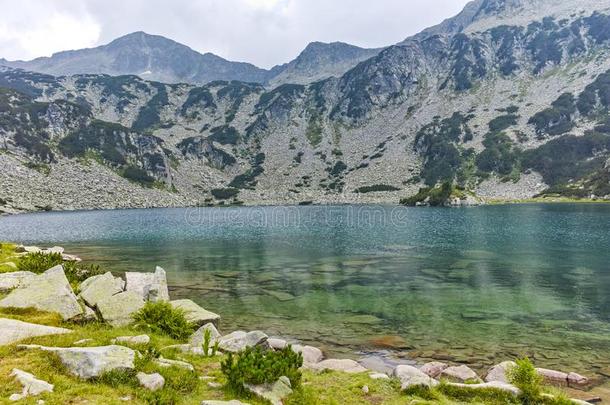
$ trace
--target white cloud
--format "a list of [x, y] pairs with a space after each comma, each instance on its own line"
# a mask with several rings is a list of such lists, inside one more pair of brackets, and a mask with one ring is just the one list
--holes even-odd
[[56, 8], [50, 2], [44, 3], [28, 0], [23, 0], [19, 3], [4, 9], [0, 19], [0, 45], [1, 57], [9, 59], [28, 59], [41, 56], [48, 56], [55, 52], [68, 49], [77, 49], [95, 45], [100, 38], [101, 28], [94, 18], [78, 7], [70, 8]]
[[212, 52], [231, 60], [247, 61], [265, 68], [291, 60], [311, 41], [342, 41], [365, 47], [380, 47], [396, 43], [421, 30], [459, 12], [468, 0], [319, 0], [18, 0], [0, 0], [0, 3], [10, 1], [11, 5], [0, 12], [0, 56], [9, 59], [27, 59], [66, 49], [85, 47], [106, 43], [119, 36], [138, 30], [165, 36], [187, 45], [200, 52]]

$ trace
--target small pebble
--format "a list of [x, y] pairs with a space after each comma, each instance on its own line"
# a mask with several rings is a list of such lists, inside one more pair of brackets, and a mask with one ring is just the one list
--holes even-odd
[[365, 385], [365, 386], [362, 387], [362, 391], [365, 395], [369, 394], [369, 387]]
[[209, 388], [217, 389], [222, 387], [222, 384], [215, 382], [208, 382], [207, 384]]

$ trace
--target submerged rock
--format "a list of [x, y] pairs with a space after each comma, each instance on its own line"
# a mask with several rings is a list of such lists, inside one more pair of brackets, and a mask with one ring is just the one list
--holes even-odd
[[4, 273], [0, 274], [0, 292], [6, 292], [19, 287], [25, 284], [27, 280], [33, 277], [37, 277], [35, 273], [24, 271], [17, 271], [19, 272]]
[[185, 312], [185, 316], [188, 321], [198, 326], [202, 326], [208, 323], [212, 323], [217, 326], [220, 319], [219, 315], [212, 312], [206, 310], [191, 300], [187, 299], [181, 300], [175, 300], [170, 302], [173, 307], [181, 309]]
[[151, 391], [156, 391], [163, 388], [165, 384], [165, 380], [163, 376], [158, 373], [150, 374], [146, 374], [142, 372], [138, 372], [136, 376], [141, 386]]
[[236, 353], [246, 348], [259, 346], [268, 347], [267, 342], [268, 336], [264, 333], [260, 331], [245, 332], [243, 331], [236, 331], [219, 339], [219, 346], [222, 351]]
[[492, 367], [488, 372], [485, 378], [485, 382], [490, 382], [495, 381], [505, 383], [509, 383], [509, 379], [508, 374], [509, 370], [513, 368], [517, 365], [514, 361], [506, 361]]
[[414, 387], [420, 386], [425, 387], [433, 387], [438, 385], [438, 381], [432, 378], [417, 368], [412, 366], [406, 365], [399, 365], [393, 370], [393, 375], [400, 380], [401, 384], [401, 389], [404, 390]]
[[279, 380], [273, 384], [257, 385], [253, 385], [245, 384], [244, 387], [253, 394], [258, 396], [268, 401], [273, 405], [283, 405], [283, 399], [284, 399], [293, 393], [290, 381], [287, 377], [284, 376], [279, 378]]
[[115, 327], [125, 326], [129, 324], [133, 321], [132, 316], [135, 312], [139, 311], [145, 304], [144, 300], [136, 293], [128, 291], [107, 298], [98, 302], [97, 307], [100, 314], [105, 322]]
[[36, 396], [41, 394], [45, 392], [53, 392], [54, 387], [55, 386], [51, 384], [42, 380], [37, 379], [34, 375], [18, 369], [13, 369], [11, 375], [16, 378], [23, 387], [22, 397], [32, 396]]
[[165, 270], [160, 267], [156, 267], [155, 273], [143, 273], [129, 272], [125, 274], [126, 280], [126, 290], [134, 292], [140, 295], [143, 300], [154, 302], [169, 301], [169, 295]]
[[38, 349], [57, 354], [63, 364], [69, 371], [72, 374], [83, 379], [88, 379], [99, 376], [105, 372], [120, 369], [134, 369], [135, 352], [127, 347], [114, 345], [110, 346], [78, 348], [66, 348], [48, 347], [36, 345], [20, 345], [19, 348], [34, 349]]
[[0, 318], [0, 345], [9, 345], [28, 338], [43, 336], [65, 334], [73, 332], [70, 329], [60, 328], [36, 324], [28, 323], [16, 320]]
[[4, 299], [0, 300], [0, 308], [34, 308], [41, 311], [54, 312], [58, 313], [65, 320], [72, 319], [83, 314], [83, 310], [66, 277], [64, 271], [63, 266], [59, 265], [54, 267], [39, 275], [25, 279], [22, 285], [11, 292]]

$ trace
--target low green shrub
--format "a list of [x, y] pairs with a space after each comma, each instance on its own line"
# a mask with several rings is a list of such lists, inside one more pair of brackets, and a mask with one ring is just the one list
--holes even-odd
[[525, 359], [516, 360], [516, 366], [515, 366], [508, 370], [508, 377], [510, 382], [515, 386], [521, 390], [520, 400], [524, 405], [537, 404], [541, 402], [540, 400], [542, 391], [542, 377], [539, 375], [534, 366], [528, 358], [523, 358]]
[[47, 254], [38, 252], [28, 254], [22, 257], [18, 264], [18, 270], [23, 271], [28, 271], [37, 274], [43, 273], [53, 267], [64, 263], [62, 257], [61, 253], [53, 253]]
[[104, 272], [98, 265], [92, 264], [84, 264], [80, 262], [72, 261], [64, 261], [61, 254], [57, 253], [53, 253], [47, 254], [39, 252], [35, 253], [31, 253], [22, 257], [18, 264], [19, 271], [29, 271], [37, 274], [41, 274], [53, 267], [58, 265], [62, 265], [66, 276], [71, 285], [78, 284], [90, 277], [97, 275], [104, 274]]
[[133, 318], [135, 322], [135, 326], [140, 329], [154, 333], [164, 334], [174, 339], [183, 340], [189, 337], [194, 332], [194, 325], [187, 321], [183, 311], [173, 307], [170, 303], [164, 302], [147, 302], [144, 307], [134, 314]]
[[170, 367], [159, 370], [159, 373], [165, 378], [165, 388], [183, 394], [188, 394], [193, 392], [196, 388], [199, 382], [198, 374], [194, 371], [193, 371], [179, 367]]
[[107, 385], [113, 388], [117, 388], [123, 386], [127, 386], [135, 388], [139, 387], [139, 383], [136, 376], [137, 371], [128, 369], [117, 369], [113, 370], [107, 371], [97, 377], [96, 382]]
[[243, 384], [252, 384], [256, 385], [273, 383], [283, 376], [288, 377], [293, 387], [297, 388], [300, 384], [302, 376], [299, 370], [303, 363], [303, 358], [301, 354], [294, 352], [290, 346], [288, 346], [279, 351], [265, 351], [260, 348], [248, 348], [234, 355], [230, 353], [227, 357], [221, 364], [222, 373], [226, 376], [228, 388], [235, 392], [242, 393], [244, 389]]

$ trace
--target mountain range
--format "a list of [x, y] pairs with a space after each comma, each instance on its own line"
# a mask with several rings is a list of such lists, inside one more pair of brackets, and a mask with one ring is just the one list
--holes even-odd
[[380, 52], [380, 49], [365, 49], [340, 42], [328, 44], [318, 42], [312, 43], [292, 62], [265, 70], [248, 63], [229, 61], [211, 53], [202, 54], [186, 46], [161, 36], [148, 34], [143, 32], [135, 32], [119, 38], [106, 45], [88, 49], [66, 51], [28, 61], [14, 61], [0, 60], [0, 65], [58, 76], [67, 76], [80, 74], [135, 75], [144, 79], [168, 83], [186, 83], [200, 85], [219, 80], [278, 85], [285, 83], [307, 83], [335, 75], [340, 76], [360, 62]]
[[341, 43], [309, 45], [294, 61], [267, 71], [251, 65], [228, 62], [210, 54], [202, 55], [165, 38], [135, 33], [98, 48], [66, 52], [28, 62], [3, 62], [0, 71], [0, 211], [15, 212], [31, 210], [237, 204], [384, 203], [424, 203], [433, 201], [449, 187], [454, 197], [461, 201], [523, 199], [539, 196], [610, 199], [610, 0], [474, 0], [458, 15], [388, 48], [368, 50]]

